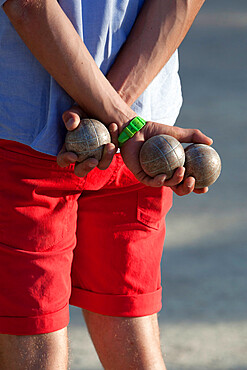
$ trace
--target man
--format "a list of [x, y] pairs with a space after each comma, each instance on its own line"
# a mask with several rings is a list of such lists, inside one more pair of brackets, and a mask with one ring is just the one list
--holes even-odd
[[[180, 83], [177, 73], [177, 50], [204, 1], [200, 0], [180, 1], [149, 0], [143, 1], [78, 1], [2, 0], [0, 17], [1, 57], [1, 98], [0, 147], [3, 178], [1, 186], [0, 243], [1, 266], [0, 323], [0, 361], [2, 369], [67, 369], [67, 343], [68, 303], [82, 307], [89, 331], [103, 367], [107, 369], [165, 369], [160, 348], [157, 314], [161, 307], [160, 262], [165, 233], [164, 217], [171, 206], [171, 189], [181, 196], [194, 191], [194, 178], [183, 180], [184, 168], [179, 168], [171, 180], [166, 181], [164, 174], [151, 179], [141, 170], [138, 157], [141, 144], [151, 136], [163, 133], [173, 135], [182, 142], [197, 142], [211, 144], [212, 140], [197, 130], [187, 130], [171, 126], [175, 121], [181, 105]], [[72, 130], [78, 125], [79, 117], [87, 115], [103, 122], [111, 132], [113, 143], [106, 146], [103, 158], [100, 162], [90, 159], [74, 167], [77, 157], [62, 150], [58, 156], [58, 164], [66, 169], [59, 169], [54, 160], [64, 140], [65, 130], [60, 119], [65, 110], [63, 117], [67, 129]], [[148, 122], [122, 145], [121, 154], [116, 154], [118, 136], [139, 113]], [[78, 105], [68, 111], [74, 101]], [[206, 193], [206, 188], [196, 192]]]

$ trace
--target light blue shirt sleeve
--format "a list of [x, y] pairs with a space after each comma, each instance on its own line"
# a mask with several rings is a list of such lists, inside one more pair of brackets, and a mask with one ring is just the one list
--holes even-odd
[[0, 6], [1, 6], [8, 0], [0, 0]]

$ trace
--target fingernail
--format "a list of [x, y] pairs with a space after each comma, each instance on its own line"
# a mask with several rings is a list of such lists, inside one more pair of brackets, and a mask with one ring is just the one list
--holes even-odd
[[185, 167], [181, 167], [183, 168], [183, 173], [182, 171], [181, 176], [184, 176], [185, 174], [185, 169], [186, 171]]
[[69, 155], [69, 161], [74, 162], [76, 162], [78, 158], [78, 156], [77, 155], [73, 153], [69, 153], [68, 157]]
[[118, 127], [117, 124], [113, 123], [112, 123], [108, 128], [110, 132], [111, 133], [115, 133]]
[[88, 167], [93, 168], [97, 166], [97, 164], [93, 163], [88, 163]]
[[107, 153], [111, 155], [112, 154], [115, 152], [115, 148], [111, 148], [113, 149], [109, 149], [108, 148]]
[[115, 150], [115, 145], [112, 143], [110, 143], [107, 148], [107, 152], [108, 154], [112, 154]]
[[66, 125], [68, 129], [72, 127], [74, 124], [74, 120], [75, 119], [71, 118], [66, 122]]
[[166, 177], [168, 176], [164, 176], [158, 183], [159, 186], [163, 186], [166, 180]]
[[194, 186], [194, 182], [192, 181], [191, 183], [191, 181], [187, 183], [187, 187], [190, 188], [192, 188]]

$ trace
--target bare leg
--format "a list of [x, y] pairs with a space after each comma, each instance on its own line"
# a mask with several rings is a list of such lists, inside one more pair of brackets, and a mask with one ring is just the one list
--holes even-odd
[[0, 337], [0, 370], [39, 370], [43, 369], [48, 370], [66, 370], [68, 366], [68, 347], [67, 328], [51, 333], [45, 334], [26, 336], [5, 335], [1, 334]]
[[107, 370], [124, 370], [128, 369], [149, 370], [166, 370], [160, 347], [159, 328], [156, 314], [149, 316], [134, 318], [113, 317], [101, 315], [84, 310], [83, 312], [88, 329], [102, 365]]

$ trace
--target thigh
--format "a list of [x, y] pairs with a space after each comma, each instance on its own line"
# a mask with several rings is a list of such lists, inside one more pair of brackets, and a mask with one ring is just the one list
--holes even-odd
[[[172, 196], [170, 189], [164, 188], [152, 188], [146, 187], [139, 183], [132, 185], [128, 183], [128, 173], [124, 169], [122, 185], [118, 178], [97, 192], [91, 191], [84, 191], [79, 200], [77, 236], [77, 246], [75, 250], [72, 271], [72, 295], [69, 303], [100, 314], [112, 316], [127, 316], [131, 317], [149, 315], [156, 313], [161, 309], [161, 282], [160, 263], [162, 255], [165, 235], [165, 216], [171, 206]], [[118, 176], [122, 170], [121, 166]]]
[[19, 144], [12, 144], [5, 141], [0, 141], [0, 165], [1, 171], [0, 196], [0, 333], [5, 334], [22, 335], [48, 333], [65, 327], [68, 323], [69, 318], [68, 305], [71, 287], [70, 275], [75, 237], [77, 204], [75, 200], [77, 191], [73, 192], [71, 172], [62, 172], [58, 167], [54, 158], [50, 156], [43, 156], [39, 153]]
[[67, 328], [63, 329], [52, 333], [28, 336], [20, 336], [0, 334], [0, 370], [20, 370], [51, 369], [66, 370], [68, 363], [68, 347]]
[[160, 370], [165, 368], [160, 347], [160, 343], [158, 323], [156, 314], [143, 317], [129, 318], [105, 316], [84, 310], [84, 317], [91, 337], [103, 367], [108, 370], [142, 369], [149, 370]]

